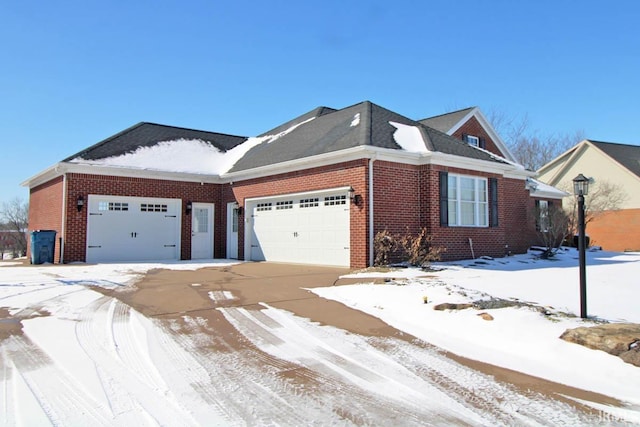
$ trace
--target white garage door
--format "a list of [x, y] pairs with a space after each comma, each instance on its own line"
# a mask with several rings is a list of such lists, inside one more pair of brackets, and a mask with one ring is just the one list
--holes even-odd
[[180, 259], [180, 225], [181, 199], [166, 199], [88, 195], [87, 247], [86, 258], [88, 262], [133, 261]]
[[251, 260], [260, 261], [262, 260], [284, 262], [338, 266], [350, 266], [350, 200], [346, 191], [335, 193], [289, 195], [281, 197], [246, 201], [246, 207], [250, 216], [249, 229], [247, 235], [251, 237], [247, 243]]

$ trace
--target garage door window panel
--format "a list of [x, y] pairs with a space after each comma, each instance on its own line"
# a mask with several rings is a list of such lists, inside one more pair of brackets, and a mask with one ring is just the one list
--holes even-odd
[[98, 210], [101, 211], [128, 211], [129, 205], [127, 202], [116, 202], [100, 201], [98, 205]]

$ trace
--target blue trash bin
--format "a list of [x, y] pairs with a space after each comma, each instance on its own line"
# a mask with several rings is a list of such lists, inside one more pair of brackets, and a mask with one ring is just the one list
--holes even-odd
[[31, 263], [33, 264], [54, 263], [55, 244], [56, 230], [36, 230], [31, 232]]

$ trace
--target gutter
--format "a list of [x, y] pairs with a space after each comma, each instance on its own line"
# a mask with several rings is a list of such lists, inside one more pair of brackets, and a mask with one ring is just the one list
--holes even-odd
[[374, 163], [376, 159], [375, 153], [369, 160], [368, 174], [369, 184], [369, 266], [372, 267], [374, 263], [374, 188], [373, 169]]
[[66, 223], [67, 201], [67, 196], [68, 184], [67, 175], [65, 172], [63, 175], [63, 189], [62, 212], [61, 218], [62, 220], [59, 240], [60, 244], [59, 243], [60, 251], [59, 264], [64, 264], [64, 248]]

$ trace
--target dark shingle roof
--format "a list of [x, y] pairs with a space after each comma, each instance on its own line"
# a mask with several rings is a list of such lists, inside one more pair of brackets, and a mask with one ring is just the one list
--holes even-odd
[[314, 117], [310, 121], [275, 139], [266, 141], [252, 148], [233, 167], [229, 172], [236, 172], [284, 162], [360, 146], [370, 146], [398, 150], [403, 149], [396, 142], [393, 136], [397, 129], [389, 122], [395, 122], [420, 128], [426, 138], [425, 142], [427, 150], [493, 162], [502, 162], [490, 155], [444, 133], [421, 124], [370, 102], [366, 101], [340, 110], [327, 111], [321, 115], [315, 115], [311, 112], [266, 134], [273, 135], [288, 130], [293, 125]]
[[295, 125], [303, 122], [312, 118], [320, 117], [320, 116], [337, 111], [337, 110], [328, 107], [320, 106], [279, 126], [264, 133], [259, 136], [276, 135], [290, 128]]
[[464, 109], [432, 117], [419, 120], [420, 123], [440, 131], [446, 133], [456, 124], [470, 112], [474, 107], [470, 107]]
[[88, 160], [95, 160], [117, 156], [132, 152], [141, 147], [150, 147], [164, 141], [170, 141], [182, 139], [191, 140], [201, 140], [210, 144], [221, 151], [225, 152], [247, 140], [245, 137], [196, 130], [150, 123], [141, 122], [84, 150], [62, 160], [67, 162], [79, 157]]
[[621, 164], [630, 171], [640, 177], [640, 146], [614, 143], [588, 140], [594, 145], [616, 161]]

